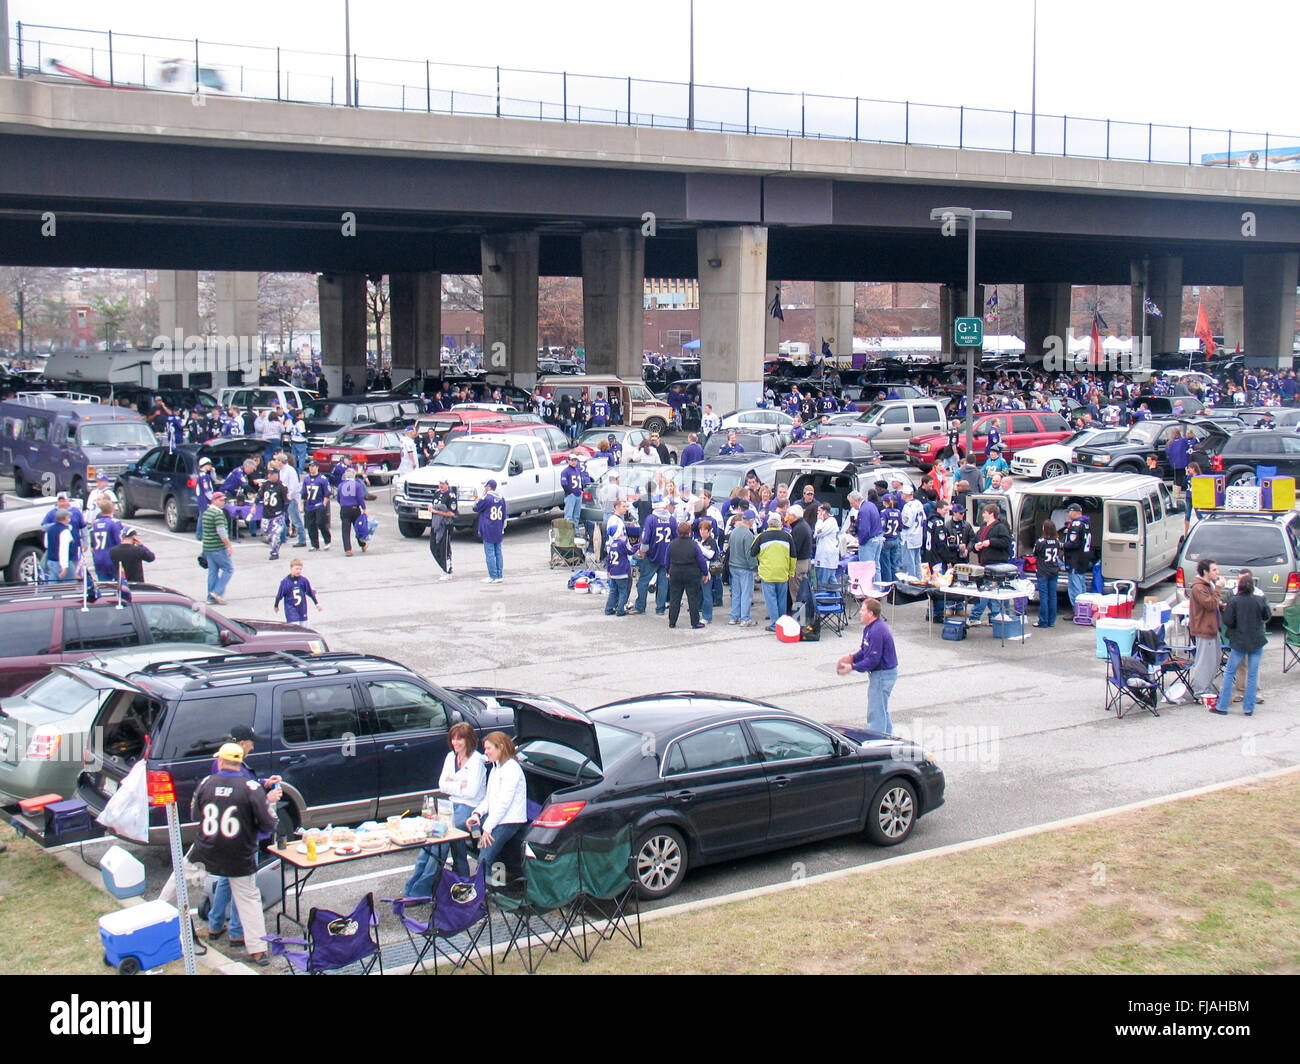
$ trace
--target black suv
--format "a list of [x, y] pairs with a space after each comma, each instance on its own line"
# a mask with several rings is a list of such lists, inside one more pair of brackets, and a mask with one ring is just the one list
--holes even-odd
[[1233, 484], [1254, 480], [1258, 466], [1273, 467], [1278, 476], [1300, 478], [1300, 436], [1292, 432], [1266, 429], [1240, 432], [1232, 436], [1221, 450], [1222, 468], [1228, 484]]
[[113, 487], [121, 505], [121, 517], [130, 518], [139, 510], [161, 511], [169, 531], [180, 532], [193, 526], [198, 517], [197, 481], [199, 460], [206, 457], [213, 462], [215, 477], [213, 487], [219, 486], [230, 473], [248, 458], [262, 459], [266, 441], [255, 437], [232, 437], [201, 444], [184, 444], [171, 449], [165, 446], [156, 448], [125, 468]]
[[413, 397], [379, 398], [362, 395], [319, 398], [305, 405], [304, 422], [308, 435], [309, 450], [333, 443], [345, 431], [357, 429], [402, 429], [412, 424], [424, 411], [423, 401]]
[[[1118, 443], [1086, 445], [1075, 449], [1073, 462], [1074, 472], [1090, 472], [1109, 471], [1127, 473], [1152, 473], [1164, 479], [1172, 479], [1172, 473], [1166, 449], [1175, 429], [1180, 428], [1196, 440], [1188, 458], [1199, 463], [1203, 471], [1209, 472], [1212, 459], [1223, 449], [1230, 436], [1229, 427], [1205, 416], [1173, 419], [1155, 419], [1138, 422], [1130, 428], [1124, 440]], [[1158, 467], [1153, 471], [1148, 468], [1147, 457], [1154, 455]]]
[[[182, 815], [187, 817], [194, 788], [210, 771], [213, 757], [233, 725], [252, 726], [256, 746], [247, 763], [259, 777], [280, 774], [286, 807], [280, 812], [283, 828], [354, 824], [419, 807], [422, 796], [435, 790], [448, 748], [445, 736], [450, 725], [464, 720], [481, 736], [496, 730], [514, 734], [514, 699], [563, 707], [565, 703], [493, 690], [439, 688], [398, 663], [382, 658], [350, 653], [325, 654], [269, 653], [159, 663], [123, 678], [73, 665], [81, 681], [111, 691], [100, 710], [86, 748], [78, 794], [97, 816], [138, 758], [148, 756], [148, 770], [170, 773]], [[150, 844], [166, 842], [164, 809], [151, 810]]]

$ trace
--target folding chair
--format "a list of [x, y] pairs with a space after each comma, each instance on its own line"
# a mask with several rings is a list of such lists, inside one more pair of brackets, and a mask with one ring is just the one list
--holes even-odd
[[552, 521], [549, 537], [550, 545], [549, 568], [565, 568], [573, 570], [585, 567], [585, 541], [579, 541], [572, 522], [564, 518], [558, 518]]
[[1282, 649], [1283, 655], [1283, 674], [1287, 673], [1290, 669], [1300, 663], [1300, 602], [1284, 608], [1283, 615], [1284, 640]]
[[1154, 715], [1159, 716], [1157, 706], [1160, 686], [1157, 682], [1137, 676], [1125, 676], [1123, 672], [1122, 659], [1118, 646], [1114, 640], [1104, 639], [1108, 655], [1104, 712], [1114, 711], [1118, 720], [1123, 718], [1125, 711], [1125, 697], [1135, 706], [1146, 709]]
[[[392, 903], [394, 914], [401, 922], [413, 949], [418, 951], [410, 975], [418, 969], [427, 973], [424, 959], [432, 950], [435, 975], [440, 956], [450, 962], [452, 974], [470, 965], [482, 974], [493, 974], [495, 968], [492, 946], [492, 928], [487, 903], [486, 869], [480, 866], [473, 877], [463, 877], [444, 867], [438, 874], [432, 897], [409, 897], [382, 900]], [[431, 905], [427, 920], [421, 921], [407, 914], [409, 908], [427, 903]], [[485, 930], [487, 934], [487, 951], [485, 956], [480, 943]]]
[[819, 590], [814, 592], [814, 607], [821, 626], [834, 632], [837, 637], [841, 637], [847, 622], [843, 593], [838, 589], [832, 590]]
[[[642, 946], [639, 900], [630, 826], [626, 826], [610, 838], [583, 835], [579, 844], [579, 872], [582, 895], [581, 917], [583, 921], [585, 959], [589, 960], [601, 942], [611, 940], [619, 933], [638, 949]], [[588, 940], [584, 929], [589, 926], [595, 933], [594, 940]]]
[[510, 940], [500, 960], [505, 963], [513, 950], [520, 957], [528, 974], [535, 974], [545, 957], [565, 946], [584, 962], [587, 956], [584, 926], [581, 917], [583, 902], [579, 871], [579, 858], [576, 840], [570, 838], [549, 852], [536, 845], [529, 846], [524, 862], [525, 876], [502, 888], [494, 888], [489, 893], [489, 904], [502, 914]]
[[[359, 964], [361, 974], [370, 974], [377, 962], [381, 976], [383, 974], [382, 957], [377, 936], [378, 917], [375, 911], [373, 893], [368, 893], [347, 917], [325, 909], [311, 908], [307, 925], [307, 939], [278, 936], [262, 936], [270, 946], [272, 956], [284, 956], [290, 974], [319, 974], [346, 969]], [[291, 945], [305, 948], [292, 950]]]
[[1168, 702], [1178, 701], [1169, 697], [1167, 692], [1172, 683], [1180, 683], [1190, 692], [1190, 676], [1193, 659], [1191, 655], [1180, 655], [1168, 644], [1160, 641], [1154, 632], [1148, 633], [1140, 631], [1134, 647], [1135, 655], [1147, 665], [1149, 670], [1159, 674], [1161, 692]]

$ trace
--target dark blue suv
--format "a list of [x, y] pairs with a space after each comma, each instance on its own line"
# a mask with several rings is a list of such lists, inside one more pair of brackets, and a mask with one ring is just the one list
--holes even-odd
[[266, 441], [253, 437], [233, 437], [200, 444], [183, 444], [172, 450], [165, 446], [155, 448], [124, 469], [113, 487], [119, 501], [121, 517], [131, 518], [139, 509], [161, 512], [169, 530], [179, 532], [193, 526], [199, 515], [196, 488], [199, 460], [204, 457], [211, 459], [215, 472], [214, 487], [218, 486], [232, 470], [239, 467], [246, 458], [262, 458]]

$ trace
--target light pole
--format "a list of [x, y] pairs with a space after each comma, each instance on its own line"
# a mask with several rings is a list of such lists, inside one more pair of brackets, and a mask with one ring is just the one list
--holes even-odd
[[689, 0], [689, 75], [688, 98], [688, 130], [694, 130], [694, 71], [695, 67], [694, 60], [695, 56], [694, 45], [694, 0]]
[[1033, 0], [1033, 29], [1032, 52], [1031, 85], [1031, 154], [1036, 154], [1036, 70], [1037, 48], [1037, 0]]
[[[967, 270], [967, 317], [976, 317], [975, 268], [976, 231], [978, 219], [1007, 220], [1012, 219], [1012, 212], [1003, 210], [974, 209], [967, 207], [942, 207], [931, 209], [930, 220], [943, 222], [945, 228], [960, 219], [966, 219], [968, 226]], [[975, 348], [967, 347], [965, 441], [968, 460], [973, 458], [973, 425]]]
[[344, 0], [345, 16], [345, 104], [350, 108], [353, 104], [353, 83], [351, 59], [350, 34], [350, 0]]

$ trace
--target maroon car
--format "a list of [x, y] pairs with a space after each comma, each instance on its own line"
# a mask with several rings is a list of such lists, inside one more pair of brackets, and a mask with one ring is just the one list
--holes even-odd
[[359, 461], [363, 462], [367, 473], [385, 477], [398, 468], [401, 458], [401, 444], [402, 432], [391, 430], [351, 430], [341, 434], [335, 443], [322, 446], [315, 450], [312, 456], [326, 471], [341, 458], [352, 465]]
[[5, 697], [44, 675], [50, 667], [113, 649], [156, 643], [191, 642], [252, 652], [287, 650], [323, 653], [329, 650], [324, 639], [311, 629], [280, 621], [234, 620], [176, 591], [151, 584], [131, 584], [130, 601], [119, 600], [119, 593], [111, 587], [85, 609], [80, 584], [37, 585], [0, 587], [0, 694]]

